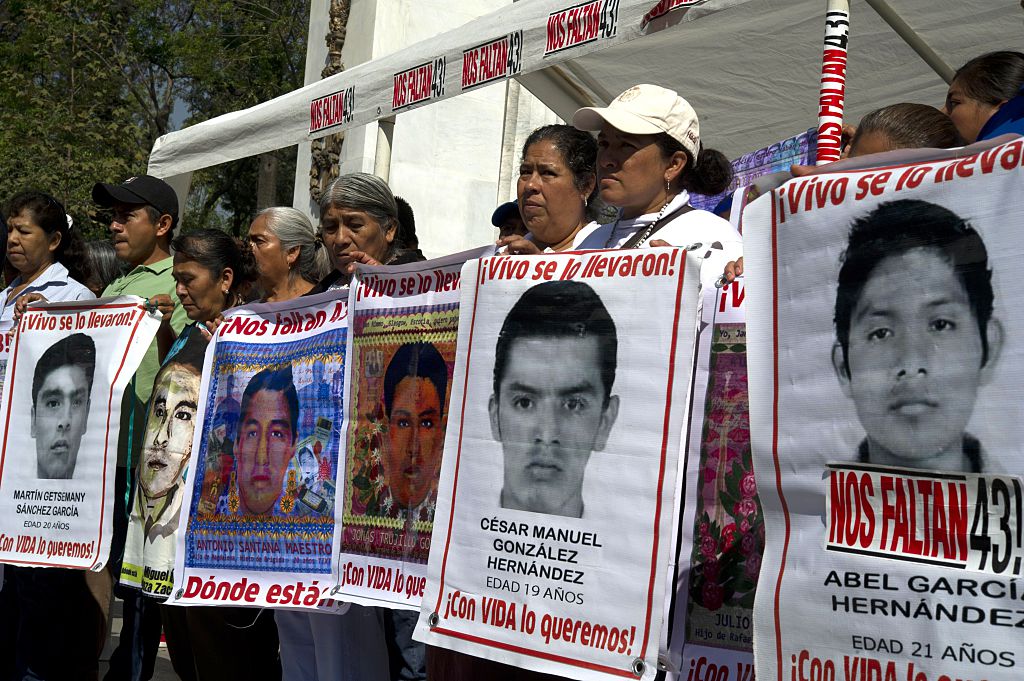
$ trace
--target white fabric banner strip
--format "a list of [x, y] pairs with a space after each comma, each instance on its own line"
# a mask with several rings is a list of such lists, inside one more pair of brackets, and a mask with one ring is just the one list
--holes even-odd
[[127, 296], [77, 303], [32, 304], [23, 315], [12, 345], [0, 410], [4, 422], [0, 459], [0, 561], [21, 565], [99, 570], [107, 563], [113, 528], [113, 506], [124, 502], [113, 497], [122, 395], [157, 333], [160, 318], [149, 313], [140, 297]]
[[350, 291], [350, 323], [343, 431], [347, 438], [346, 456], [339, 477], [339, 501], [333, 559], [336, 584], [330, 597], [364, 604], [417, 610], [423, 593], [437, 498], [437, 489], [456, 351], [462, 264], [495, 252], [490, 246], [437, 259], [398, 266], [356, 268]]
[[890, 155], [885, 167], [833, 172], [793, 180], [751, 202], [745, 212], [751, 421], [756, 473], [768, 534], [755, 608], [755, 655], [758, 679], [854, 678], [928, 681], [1020, 679], [1024, 662], [1019, 579], [1023, 562], [1021, 481], [1024, 423], [1017, 413], [1024, 370], [1024, 312], [1014, 297], [1022, 260], [1024, 138], [981, 151], [951, 150], [938, 160], [902, 162]]
[[577, 679], [654, 678], [661, 646], [680, 457], [698, 316], [700, 259], [681, 250], [652, 248], [633, 251], [596, 251], [528, 257], [498, 257], [469, 262], [464, 268], [456, 369], [426, 590], [415, 637], [425, 643], [546, 673]]
[[188, 498], [183, 504], [174, 571], [173, 604], [240, 605], [317, 609], [331, 585], [331, 548], [333, 543], [335, 490], [340, 448], [344, 440], [341, 428], [342, 392], [348, 325], [348, 291], [343, 289], [278, 303], [256, 304], [234, 309], [220, 325], [207, 349], [201, 390], [199, 419], [195, 429]]

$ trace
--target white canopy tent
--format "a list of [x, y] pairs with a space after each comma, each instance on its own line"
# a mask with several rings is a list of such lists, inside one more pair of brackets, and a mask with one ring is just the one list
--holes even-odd
[[[657, 0], [597, 0], [581, 3], [606, 23], [614, 19], [614, 33], [547, 54], [549, 17], [582, 4], [577, 0], [522, 0], [447, 32], [245, 110], [237, 111], [161, 137], [154, 145], [149, 162], [149, 173], [167, 179], [184, 196], [194, 170], [308, 141], [313, 138], [396, 116], [399, 128], [404, 111], [462, 94], [463, 51], [523, 31], [517, 80], [564, 120], [579, 106], [607, 103], [619, 92], [638, 82], [651, 82], [675, 89], [692, 103], [700, 114], [702, 141], [732, 158], [815, 126], [825, 0], [675, 0], [674, 5], [685, 5], [643, 26], [643, 19]], [[853, 121], [874, 108], [901, 101], [942, 104], [946, 83], [919, 54], [933, 49], [932, 64], [945, 73], [982, 52], [1019, 46], [1024, 17], [1017, 0], [852, 0], [847, 89], [847, 119]], [[311, 133], [311, 102], [336, 93], [346, 93], [344, 115], [335, 107], [325, 123], [337, 123]], [[394, 110], [397, 75], [429, 64], [416, 75], [431, 78], [424, 90], [415, 78], [404, 80], [399, 105], [426, 93], [427, 99]], [[880, 16], [884, 13], [895, 26], [901, 18], [909, 29], [902, 37]]]

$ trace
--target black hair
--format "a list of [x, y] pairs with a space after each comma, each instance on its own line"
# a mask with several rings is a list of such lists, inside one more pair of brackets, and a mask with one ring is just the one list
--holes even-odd
[[969, 97], [990, 105], [997, 105], [1016, 96], [1024, 83], [1024, 53], [1013, 51], [995, 51], [980, 55], [970, 60], [958, 69], [954, 76], [954, 82], [959, 81], [964, 94]]
[[215, 229], [199, 229], [176, 237], [171, 244], [175, 253], [195, 262], [205, 269], [214, 277], [218, 277], [225, 269], [230, 268], [234, 275], [230, 292], [235, 293], [247, 290], [250, 284], [257, 280], [258, 272], [252, 249], [244, 247], [233, 237], [225, 232]]
[[[256, 393], [262, 391], [282, 393], [288, 406], [292, 444], [296, 439], [297, 435], [299, 406], [297, 393], [294, 385], [291, 364], [272, 366], [265, 368], [253, 376], [244, 389], [239, 412], [239, 425], [241, 426], [247, 412], [249, 403]], [[239, 427], [237, 436], [241, 436], [243, 428]]]
[[724, 192], [732, 182], [734, 173], [732, 165], [721, 151], [701, 147], [696, 163], [691, 153], [677, 140], [666, 133], [659, 133], [655, 141], [665, 159], [669, 158], [675, 153], [681, 151], [686, 154], [687, 164], [676, 180], [680, 188], [694, 193], [711, 196]]
[[873, 133], [881, 134], [890, 140], [893, 149], [908, 148], [948, 148], [962, 146], [964, 142], [950, 118], [934, 107], [922, 104], [910, 103], [898, 103], [872, 111], [861, 119], [851, 142], [851, 147], [855, 152], [858, 141], [865, 135]]
[[94, 341], [88, 336], [82, 333], [76, 333], [59, 340], [45, 350], [36, 363], [32, 386], [32, 402], [34, 406], [38, 395], [47, 377], [53, 372], [65, 366], [76, 366], [82, 369], [86, 376], [89, 393], [92, 388], [96, 362], [96, 347]]
[[84, 284], [90, 277], [89, 263], [86, 257], [84, 242], [77, 229], [68, 225], [65, 207], [51, 195], [38, 191], [30, 190], [19, 193], [10, 200], [7, 211], [8, 219], [25, 213], [32, 223], [41, 228], [47, 235], [60, 234], [60, 241], [53, 255], [53, 260], [63, 265], [68, 271], [69, 277], [80, 283]]
[[597, 218], [597, 210], [599, 189], [597, 181], [597, 144], [594, 136], [571, 125], [552, 124], [538, 127], [527, 137], [522, 149], [521, 159], [525, 158], [530, 147], [537, 143], [546, 141], [551, 143], [558, 151], [572, 175], [575, 188], [582, 193], [592, 182], [592, 188], [586, 199], [585, 217], [592, 219]]
[[386, 416], [390, 417], [396, 389], [399, 383], [407, 377], [426, 378], [431, 382], [437, 393], [439, 402], [443, 411], [448, 380], [448, 372], [447, 365], [440, 353], [433, 344], [425, 342], [405, 343], [398, 348], [391, 360], [385, 373], [383, 391], [384, 408]]
[[493, 380], [494, 395], [498, 395], [513, 343], [520, 338], [596, 338], [605, 402], [610, 398], [617, 368], [617, 335], [615, 325], [601, 299], [589, 285], [575, 281], [550, 281], [529, 288], [511, 308], [504, 321], [497, 340]]
[[157, 224], [163, 215], [169, 215], [172, 219], [171, 225], [166, 236], [169, 239], [173, 238], [178, 222], [178, 215], [163, 212], [157, 208], [149, 204], [129, 204], [132, 205], [142, 205], [147, 214], [149, 220], [153, 225]]
[[834, 315], [836, 337], [842, 349], [845, 372], [849, 375], [848, 352], [851, 321], [854, 310], [873, 271], [885, 258], [897, 256], [913, 249], [924, 248], [936, 251], [953, 269], [966, 294], [977, 323], [982, 343], [982, 365], [987, 362], [989, 352], [987, 330], [994, 308], [994, 297], [986, 247], [980, 235], [967, 221], [942, 206], [919, 200], [899, 200], [883, 203], [866, 215], [854, 221], [849, 232], [847, 248], [841, 256]]
[[397, 243], [397, 248], [402, 249], [417, 249], [419, 246], [418, 238], [416, 234], [414, 213], [409, 203], [404, 199], [396, 195], [394, 198], [398, 209], [398, 227], [395, 239]]

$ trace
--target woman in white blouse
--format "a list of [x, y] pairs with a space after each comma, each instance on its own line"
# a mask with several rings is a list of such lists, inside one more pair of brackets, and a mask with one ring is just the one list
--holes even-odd
[[27, 191], [17, 195], [9, 202], [7, 224], [7, 260], [18, 274], [0, 294], [0, 329], [11, 325], [16, 301], [27, 293], [38, 293], [48, 301], [86, 300], [96, 297], [82, 282], [88, 279], [88, 275], [83, 242], [61, 204], [51, 196], [41, 192]]

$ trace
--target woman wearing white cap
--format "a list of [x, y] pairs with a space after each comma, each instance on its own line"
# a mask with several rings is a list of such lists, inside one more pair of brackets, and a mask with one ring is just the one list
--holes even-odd
[[729, 222], [706, 211], [693, 209], [689, 204], [689, 191], [709, 195], [725, 191], [732, 178], [732, 168], [721, 152], [701, 147], [697, 115], [692, 106], [675, 92], [655, 85], [641, 84], [626, 90], [605, 108], [590, 107], [577, 110], [572, 123], [581, 130], [599, 131], [597, 161], [600, 196], [604, 202], [619, 209], [617, 220], [604, 225], [591, 224], [578, 234], [573, 245], [574, 249], [632, 248], [653, 245], [671, 245], [690, 248], [697, 244], [710, 262], [703, 268], [705, 285], [716, 280], [727, 260], [734, 260], [742, 254], [742, 238]]

